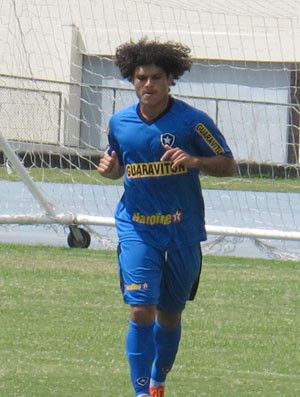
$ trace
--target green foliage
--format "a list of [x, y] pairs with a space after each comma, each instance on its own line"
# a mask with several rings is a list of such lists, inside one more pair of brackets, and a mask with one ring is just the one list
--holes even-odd
[[[8, 397], [48, 397], [53, 396], [76, 397], [133, 397], [124, 349], [128, 310], [120, 296], [115, 252], [37, 246], [9, 245], [0, 245], [0, 286], [1, 316], [0, 339], [1, 346], [0, 373], [0, 395]], [[256, 396], [272, 397], [276, 396], [293, 397], [300, 394], [300, 335], [299, 298], [300, 262], [232, 258], [207, 256], [204, 260], [204, 266], [198, 294], [194, 302], [189, 302], [184, 314], [182, 342], [175, 365], [168, 379], [167, 396], [251, 397]]]

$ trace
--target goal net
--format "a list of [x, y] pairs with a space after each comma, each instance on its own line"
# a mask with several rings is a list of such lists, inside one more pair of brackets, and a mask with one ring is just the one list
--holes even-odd
[[1, 2], [0, 74], [0, 238], [3, 242], [17, 237], [19, 241], [32, 238], [33, 242], [52, 242], [51, 232], [64, 244], [67, 236], [69, 246], [89, 246], [92, 236], [92, 246], [115, 247], [117, 243], [113, 217], [114, 209], [123, 192], [122, 180], [110, 184], [97, 174], [96, 169], [100, 154], [107, 144], [106, 128], [111, 114], [137, 100], [130, 84], [122, 79], [113, 61], [114, 49], [124, 41], [146, 37], [183, 42], [191, 47], [194, 63], [191, 71], [185, 74], [172, 89], [173, 95], [208, 113], [223, 132], [239, 164], [239, 174], [232, 178], [211, 178], [201, 175], [206, 208], [206, 221], [209, 238], [203, 249], [213, 253], [237, 253], [253, 256], [255, 251], [262, 249], [267, 254], [299, 259], [300, 221], [299, 150], [299, 69], [300, 6], [290, 1], [236, 0], [229, 1], [183, 0], [90, 0], [44, 1], [6, 0]]

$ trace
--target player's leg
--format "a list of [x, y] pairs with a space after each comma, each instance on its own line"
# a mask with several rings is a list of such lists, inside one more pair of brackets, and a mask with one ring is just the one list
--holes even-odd
[[153, 321], [149, 324], [141, 324], [129, 319], [129, 324], [126, 342], [126, 349], [127, 357], [130, 369], [130, 376], [133, 387], [137, 396], [148, 394], [149, 385], [151, 369], [153, 362], [155, 352], [154, 348]]
[[194, 285], [200, 274], [202, 258], [200, 245], [197, 244], [192, 247], [186, 248], [180, 250], [168, 252], [168, 256], [166, 261], [161, 289], [161, 295], [158, 307], [157, 318], [154, 328], [156, 351], [154, 363], [151, 375], [151, 386], [158, 388], [163, 387], [167, 376], [174, 364], [179, 345], [181, 336], [181, 313], [184, 309], [186, 302], [190, 297], [190, 293]]
[[167, 374], [169, 373], [175, 361], [181, 336], [181, 313], [167, 313], [157, 310], [157, 316], [154, 327], [155, 351], [155, 358], [151, 375], [150, 388], [151, 396], [164, 397], [164, 387]]
[[148, 395], [150, 376], [155, 353], [153, 330], [156, 313], [156, 306], [159, 296], [159, 292], [162, 274], [161, 270], [162, 266], [163, 256], [159, 251], [139, 242], [125, 242], [120, 245], [119, 259], [120, 279], [125, 303], [130, 304], [130, 317], [126, 343], [126, 349], [130, 370], [131, 381], [137, 396]]

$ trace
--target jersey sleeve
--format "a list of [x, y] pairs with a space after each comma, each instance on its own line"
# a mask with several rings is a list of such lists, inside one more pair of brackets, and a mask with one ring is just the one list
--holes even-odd
[[231, 150], [228, 145], [225, 138], [212, 119], [207, 115], [203, 114], [200, 121], [196, 121], [194, 129], [194, 136], [195, 142], [200, 152], [201, 156], [208, 156], [208, 157], [216, 155], [225, 155], [229, 157], [233, 157]]
[[123, 160], [119, 144], [116, 138], [115, 137], [114, 133], [113, 124], [111, 120], [107, 131], [108, 139], [108, 145], [106, 149], [106, 151], [110, 156], [113, 150], [114, 151], [117, 153], [117, 154], [119, 162], [120, 165], [123, 166]]

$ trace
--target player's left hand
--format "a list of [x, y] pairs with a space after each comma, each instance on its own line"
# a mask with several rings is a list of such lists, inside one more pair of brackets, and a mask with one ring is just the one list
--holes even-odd
[[186, 166], [187, 168], [191, 168], [195, 167], [195, 157], [190, 155], [181, 149], [177, 147], [173, 148], [168, 145], [164, 145], [165, 150], [166, 150], [162, 157], [161, 156], [161, 161], [171, 161], [172, 165], [172, 169], [182, 164]]

